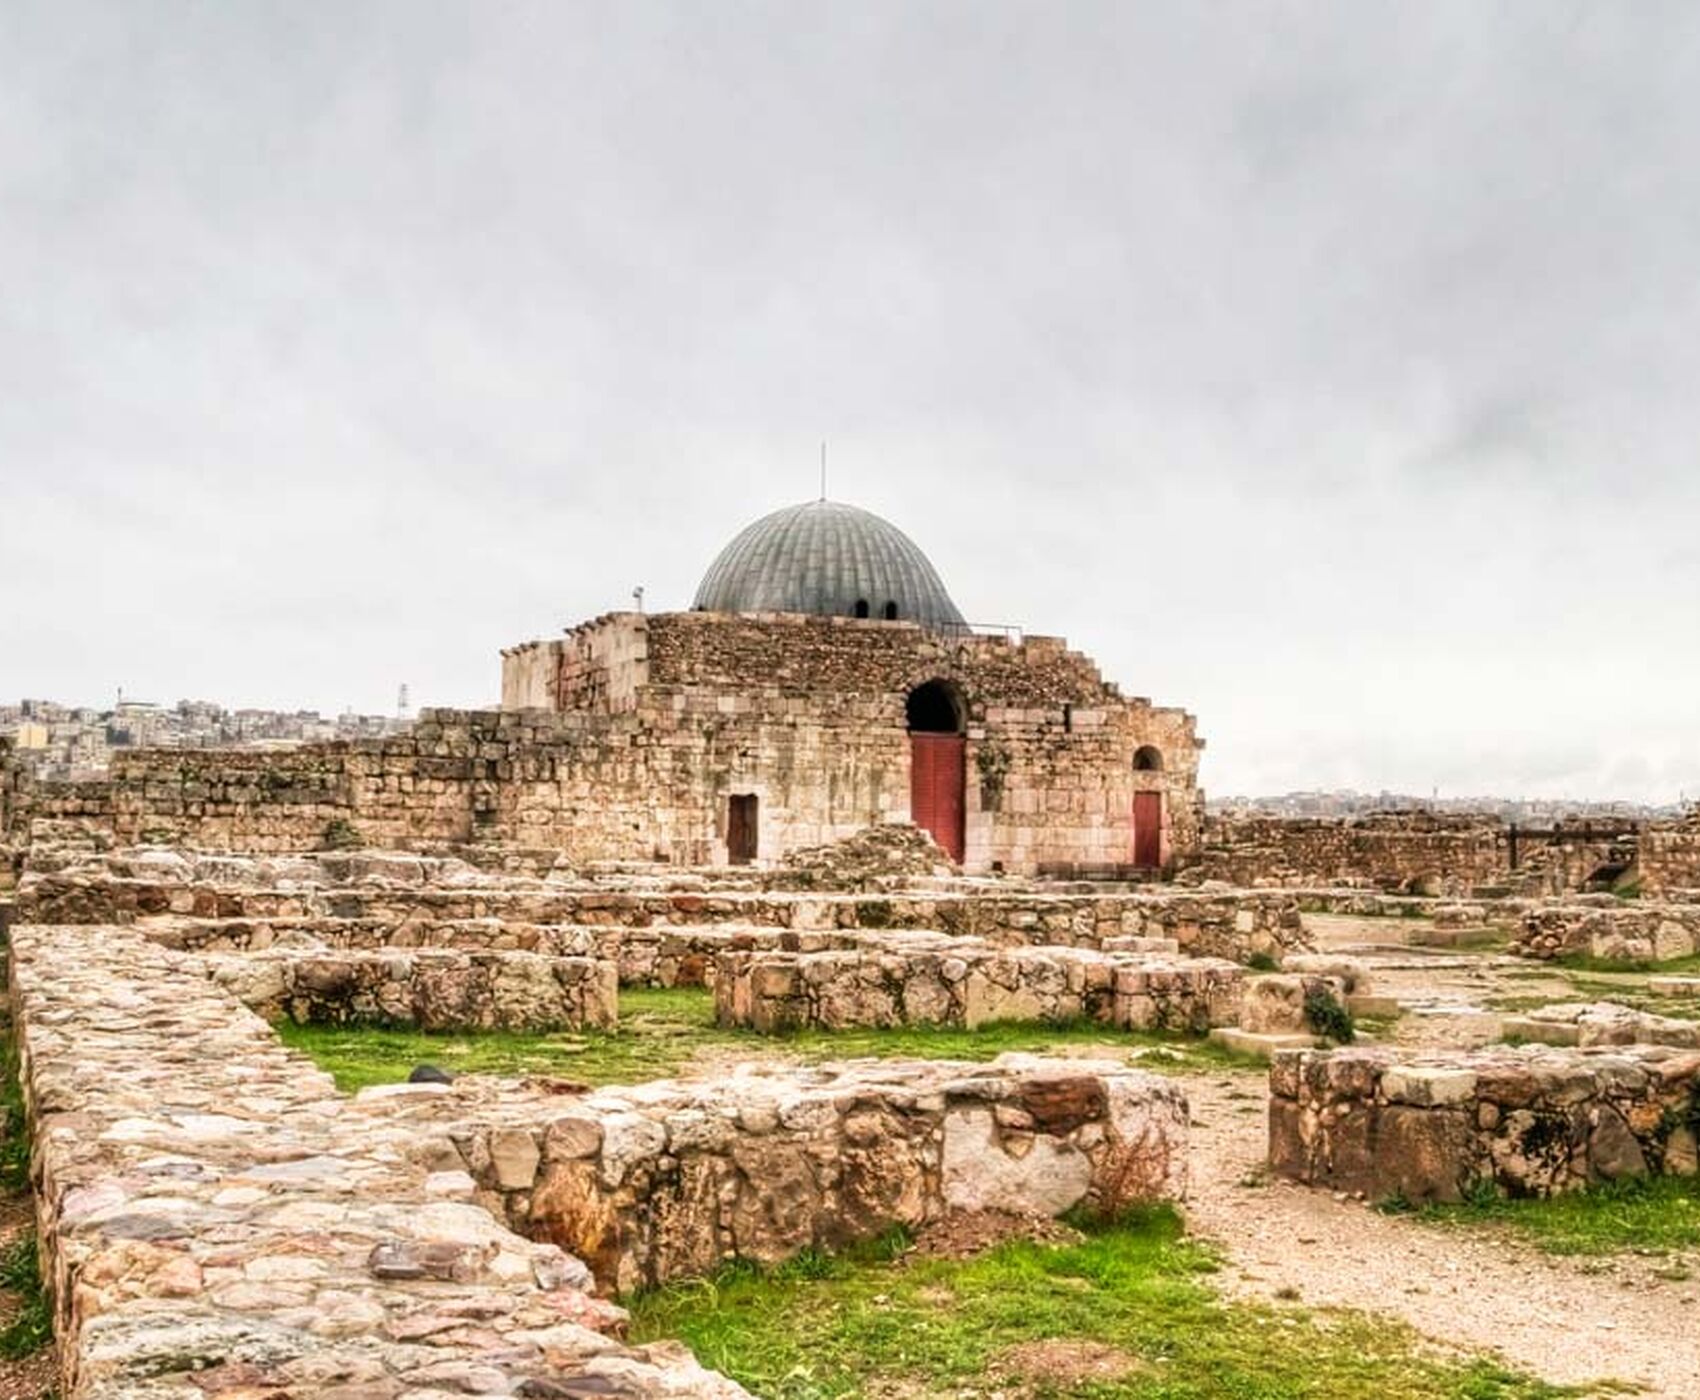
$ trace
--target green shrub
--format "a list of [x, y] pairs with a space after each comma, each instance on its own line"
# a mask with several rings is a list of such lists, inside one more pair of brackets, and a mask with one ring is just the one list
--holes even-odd
[[1326, 986], [1318, 985], [1307, 991], [1304, 1003], [1305, 1022], [1315, 1034], [1338, 1044], [1350, 1044], [1355, 1038], [1356, 1030], [1352, 1016], [1343, 1003]]

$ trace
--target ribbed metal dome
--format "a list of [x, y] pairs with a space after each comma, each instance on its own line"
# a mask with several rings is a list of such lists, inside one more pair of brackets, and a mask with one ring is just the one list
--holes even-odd
[[693, 603], [694, 609], [722, 612], [781, 612], [844, 616], [891, 617], [935, 627], [961, 626], [963, 619], [927, 558], [905, 534], [881, 518], [856, 507], [822, 500], [781, 509], [750, 524], [725, 547], [704, 576]]

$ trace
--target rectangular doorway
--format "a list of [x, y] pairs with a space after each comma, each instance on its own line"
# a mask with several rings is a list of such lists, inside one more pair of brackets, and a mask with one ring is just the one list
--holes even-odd
[[955, 862], [962, 863], [965, 851], [965, 809], [966, 739], [961, 735], [916, 732], [911, 734], [911, 820], [930, 834]]
[[1155, 791], [1139, 791], [1134, 794], [1133, 821], [1133, 864], [1136, 868], [1154, 870], [1162, 866], [1162, 793]]
[[759, 807], [757, 794], [732, 795], [729, 800], [727, 832], [728, 861], [731, 865], [749, 865], [758, 855], [758, 829]]

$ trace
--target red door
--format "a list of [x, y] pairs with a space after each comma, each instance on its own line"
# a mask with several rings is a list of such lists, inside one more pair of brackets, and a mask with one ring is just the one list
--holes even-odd
[[913, 733], [911, 737], [911, 812], [914, 823], [928, 831], [953, 860], [959, 863], [963, 860], [965, 848], [965, 763], [966, 741], [962, 735]]
[[1162, 793], [1154, 791], [1139, 791], [1134, 794], [1133, 821], [1133, 865], [1142, 869], [1158, 869], [1162, 863]]

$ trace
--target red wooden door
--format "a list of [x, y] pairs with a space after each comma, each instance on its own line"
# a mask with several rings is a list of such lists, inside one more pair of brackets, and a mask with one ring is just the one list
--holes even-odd
[[965, 738], [961, 735], [913, 733], [911, 737], [911, 815], [914, 823], [928, 831], [953, 860], [959, 863], [963, 860], [965, 848]]
[[758, 797], [754, 795], [732, 795], [729, 800], [727, 845], [729, 863], [736, 865], [749, 864], [755, 859], [758, 849]]
[[1134, 794], [1133, 821], [1133, 863], [1136, 868], [1155, 869], [1162, 865], [1162, 793], [1154, 791], [1139, 791]]

